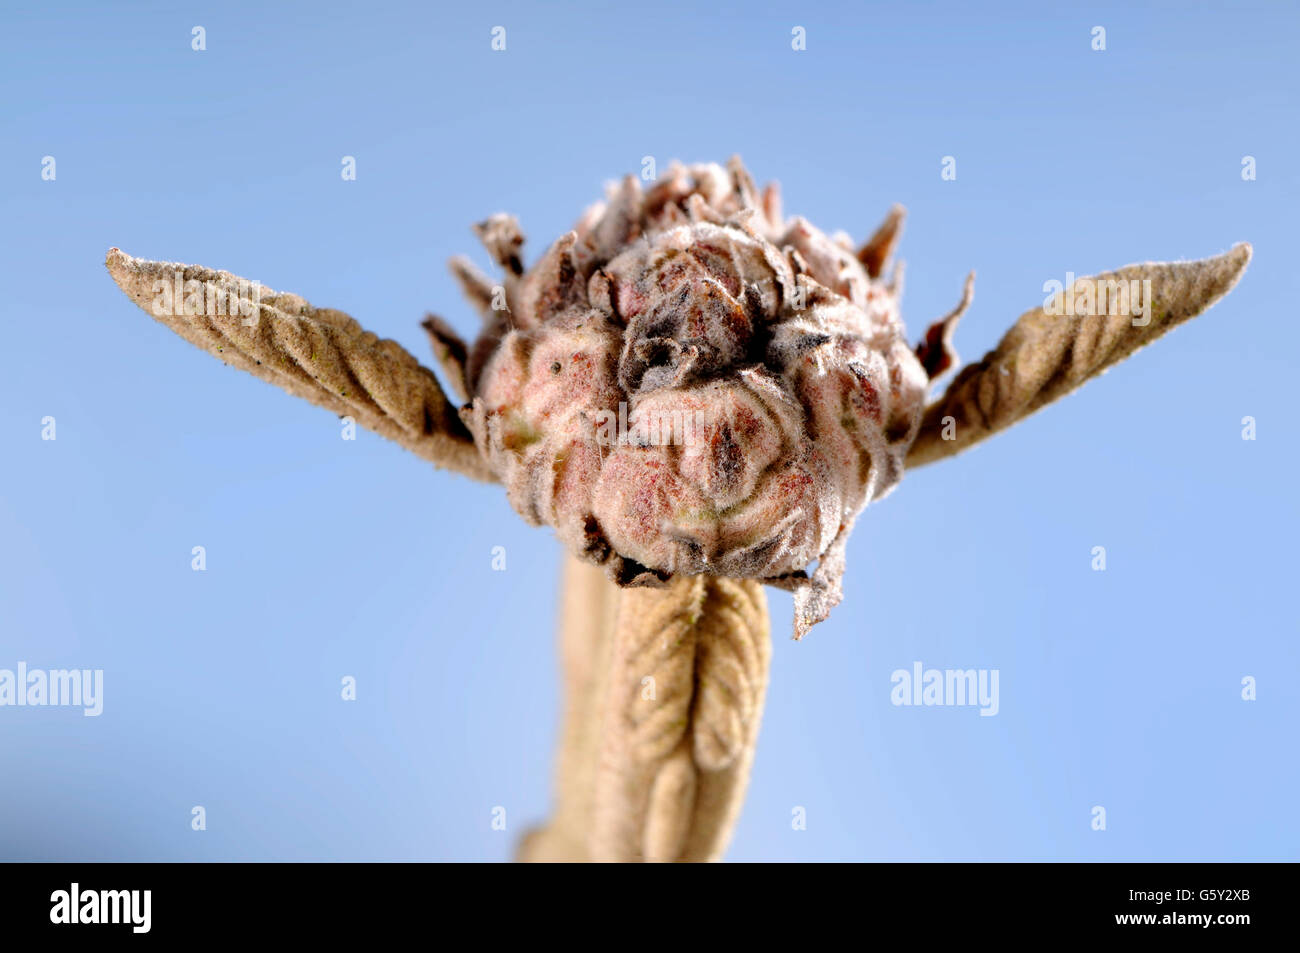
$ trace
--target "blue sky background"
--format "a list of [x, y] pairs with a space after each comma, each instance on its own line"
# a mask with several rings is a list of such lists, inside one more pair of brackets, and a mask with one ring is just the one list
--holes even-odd
[[[477, 328], [443, 264], [461, 250], [487, 264], [467, 226], [496, 210], [518, 214], [534, 257], [612, 180], [654, 158], [721, 161], [739, 152], [759, 181], [781, 180], [787, 212], [865, 238], [894, 201], [908, 205], [906, 317], [913, 337], [957, 300], [966, 270], [978, 269], [975, 303], [956, 335], [963, 356], [976, 360], [1021, 313], [1043, 300], [1043, 282], [1144, 260], [1206, 257], [1249, 239], [1256, 256], [1238, 289], [1216, 308], [1050, 410], [963, 457], [916, 473], [861, 519], [850, 546], [846, 602], [802, 644], [789, 641], [791, 598], [773, 590], [773, 676], [749, 797], [729, 855], [732, 860], [1295, 859], [1300, 853], [1296, 744], [1300, 675], [1296, 599], [1297, 6], [1292, 3], [1024, 4], [993, 11], [973, 4], [370, 4], [7, 4], [0, 33], [0, 251], [6, 367], [0, 383], [0, 667], [104, 668], [105, 712], [0, 708], [0, 860], [508, 859], [522, 830], [546, 815], [560, 700], [553, 631], [559, 548], [548, 530], [528, 529], [495, 489], [443, 473], [368, 432], [344, 443], [335, 417], [217, 362], [153, 322], [118, 292], [102, 266], [106, 248], [225, 269], [343, 310], [426, 358], [421, 314], [437, 310], [468, 335]], [[891, 706], [890, 672], [924, 665], [1000, 670], [1001, 713]], [[358, 701], [338, 700], [343, 675], [358, 678]], [[508, 571], [491, 571], [491, 547], [506, 546]], [[208, 830], [190, 830], [191, 806], [207, 808]], [[507, 27], [507, 51], [490, 50], [492, 26]], [[207, 572], [189, 568], [194, 545], [207, 547]], [[340, 179], [342, 156], [356, 156], [357, 181]], [[940, 180], [942, 156], [956, 157], [957, 181]], [[1258, 678], [1258, 701], [1240, 699], [1245, 675]], [[1090, 829], [1093, 805], [1107, 808], [1107, 831]], [[1089, 48], [1094, 25], [1107, 28], [1105, 52]], [[1090, 569], [1095, 545], [1107, 547], [1107, 571]], [[807, 51], [790, 49], [793, 26], [807, 29]], [[40, 439], [44, 416], [57, 418], [57, 441]], [[507, 831], [491, 830], [493, 807], [507, 808]], [[191, 50], [192, 26], [206, 28], [206, 51]], [[1257, 418], [1258, 440], [1241, 439], [1245, 415]], [[1242, 181], [1245, 155], [1256, 157], [1258, 180]], [[40, 178], [45, 155], [57, 159], [57, 180]]]

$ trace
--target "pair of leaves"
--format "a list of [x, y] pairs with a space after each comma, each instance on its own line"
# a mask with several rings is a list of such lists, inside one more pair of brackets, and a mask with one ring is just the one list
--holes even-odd
[[[233, 275], [196, 266], [136, 259], [114, 248], [107, 255], [107, 266], [115, 281], [132, 300], [179, 335], [230, 364], [341, 415], [352, 415], [358, 422], [438, 465], [483, 481], [495, 479], [479, 455], [468, 431], [432, 373], [395, 342], [378, 338], [342, 312], [315, 308], [299, 297], [263, 289], [252, 314], [186, 314], [180, 298], [168, 295], [170, 307], [157, 308], [160, 286], [233, 288], [252, 284]], [[1193, 262], [1137, 264], [1081, 281], [1097, 289], [1138, 286], [1149, 288], [1141, 318], [1128, 309], [1107, 308], [1102, 295], [1092, 301], [1091, 314], [1060, 313], [1073, 288], [1061, 294], [1054, 314], [1041, 307], [1026, 312], [982, 360], [961, 370], [941, 398], [929, 406], [906, 461], [913, 467], [951, 456], [1008, 427], [1073, 390], [1179, 324], [1206, 310], [1233, 287], [1251, 258], [1250, 246], [1242, 242], [1223, 255]], [[449, 338], [430, 331], [444, 365], [448, 364]]]

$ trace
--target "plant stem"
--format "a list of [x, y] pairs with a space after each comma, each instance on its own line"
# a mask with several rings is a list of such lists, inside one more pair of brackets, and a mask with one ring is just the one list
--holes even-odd
[[757, 581], [705, 576], [677, 576], [664, 588], [616, 588], [596, 569], [567, 556], [561, 602], [560, 638], [568, 699], [557, 763], [555, 816], [547, 827], [528, 834], [518, 854], [525, 861], [699, 861], [720, 859], [740, 810], [758, 733], [771, 653], [765, 592]]

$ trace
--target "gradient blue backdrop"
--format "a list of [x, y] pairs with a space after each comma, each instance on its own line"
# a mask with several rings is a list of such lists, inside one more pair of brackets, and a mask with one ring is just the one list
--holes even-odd
[[[226, 269], [344, 310], [424, 356], [421, 313], [436, 309], [469, 335], [477, 325], [443, 265], [460, 250], [487, 264], [467, 225], [499, 209], [519, 214], [535, 257], [613, 179], [655, 159], [719, 160], [740, 152], [758, 179], [783, 182], [787, 211], [864, 238], [894, 201], [908, 205], [906, 317], [914, 335], [957, 300], [966, 270], [978, 269], [975, 305], [957, 332], [961, 352], [976, 359], [1052, 280], [1150, 258], [1204, 257], [1250, 239], [1256, 256], [1240, 287], [1220, 306], [1054, 408], [964, 457], [914, 474], [860, 521], [851, 545], [846, 602], [803, 643], [789, 642], [790, 596], [771, 592], [776, 647], [753, 783], [730, 859], [1228, 859], [1297, 857], [1296, 381], [1297, 7], [1293, 3], [1021, 5], [997, 13], [967, 4], [841, 4], [812, 9], [802, 3], [651, 5], [132, 4], [6, 4], [0, 36], [0, 204], [5, 371], [0, 381], [0, 666], [104, 668], [105, 712], [0, 708], [0, 859], [506, 859], [523, 829], [545, 816], [560, 699], [552, 631], [559, 548], [549, 531], [526, 528], [496, 489], [442, 473], [368, 432], [344, 443], [336, 418], [215, 361], [154, 323], [118, 292], [101, 265], [107, 247]], [[913, 663], [1001, 670], [1001, 713], [892, 707], [889, 674]], [[339, 701], [342, 676], [358, 678], [359, 700]], [[190, 571], [192, 546], [207, 547], [207, 572]], [[507, 547], [508, 571], [491, 571], [491, 547]], [[190, 830], [191, 806], [207, 808], [208, 830]], [[957, 181], [940, 180], [942, 156], [957, 157]], [[507, 27], [507, 51], [489, 49], [494, 25]], [[1258, 701], [1240, 700], [1245, 675], [1258, 678]], [[356, 156], [357, 181], [340, 179], [342, 156]], [[1107, 808], [1108, 830], [1090, 829], [1092, 806]], [[1107, 547], [1109, 569], [1090, 570], [1095, 545]], [[1094, 25], [1107, 28], [1106, 52], [1089, 48]], [[791, 51], [793, 26], [807, 28], [807, 51]], [[1258, 180], [1242, 181], [1244, 155], [1257, 157]], [[57, 441], [40, 440], [45, 415], [57, 418]], [[191, 50], [192, 26], [205, 27], [207, 51]], [[491, 830], [495, 806], [507, 808], [508, 831]], [[40, 178], [44, 155], [57, 158], [57, 180]], [[1245, 415], [1257, 418], [1258, 440], [1240, 438]], [[791, 830], [793, 808], [806, 809], [807, 831]]]

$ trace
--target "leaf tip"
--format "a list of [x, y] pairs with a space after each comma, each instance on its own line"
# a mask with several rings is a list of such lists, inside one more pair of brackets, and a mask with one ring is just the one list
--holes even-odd
[[1224, 256], [1234, 267], [1238, 276], [1243, 272], [1253, 256], [1253, 247], [1250, 242], [1242, 241], [1234, 245]]
[[110, 275], [121, 291], [130, 297], [134, 297], [132, 290], [132, 273], [139, 269], [139, 260], [121, 251], [117, 246], [109, 248], [105, 258], [105, 265]]

